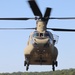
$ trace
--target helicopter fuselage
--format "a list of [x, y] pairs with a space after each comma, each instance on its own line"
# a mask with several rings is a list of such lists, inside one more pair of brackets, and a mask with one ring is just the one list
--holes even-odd
[[53, 67], [53, 71], [55, 69], [54, 65], [58, 66], [57, 65], [57, 60], [56, 62], [57, 59], [58, 51], [56, 47], [55, 48], [55, 43], [56, 41], [53, 36], [53, 34], [49, 31], [45, 30], [48, 29], [46, 27], [46, 23], [44, 21], [40, 20], [39, 19], [36, 23], [36, 30], [30, 34], [29, 39], [27, 45], [27, 46], [24, 51], [25, 61], [24, 65], [26, 66], [27, 63], [27, 65], [26, 69], [27, 71], [29, 67], [29, 63], [31, 65], [52, 65]]
[[39, 33], [38, 31], [34, 31], [33, 34], [32, 32], [29, 38], [27, 46], [24, 51], [25, 59], [30, 63], [28, 64], [35, 65], [51, 65], [54, 60], [55, 62], [58, 54], [58, 51], [56, 47], [54, 45], [54, 41], [53, 36], [51, 32], [47, 31], [43, 33]]

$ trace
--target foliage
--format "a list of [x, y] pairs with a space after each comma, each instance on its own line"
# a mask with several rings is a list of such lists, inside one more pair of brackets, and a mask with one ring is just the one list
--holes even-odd
[[0, 75], [75, 75], [75, 69], [68, 69], [70, 70], [65, 69], [63, 70], [58, 70], [54, 72], [50, 71], [51, 72], [28, 72], [30, 73], [26, 72], [19, 72], [7, 73], [0, 73]]

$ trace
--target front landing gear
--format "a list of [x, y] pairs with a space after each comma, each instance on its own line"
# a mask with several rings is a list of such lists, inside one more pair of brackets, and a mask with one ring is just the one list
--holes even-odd
[[[59, 66], [58, 65], [58, 62], [57, 61], [53, 61], [52, 64], [52, 70], [55, 71], [55, 67]], [[24, 66], [26, 66], [26, 71], [28, 71], [29, 67], [29, 61], [24, 60], [26, 61], [24, 61]]]
[[26, 66], [26, 71], [28, 71], [29, 67], [29, 62], [28, 61], [24, 61], [24, 66]]
[[57, 67], [58, 66], [58, 62], [57, 61], [53, 61], [52, 66], [52, 70], [55, 71], [55, 65]]

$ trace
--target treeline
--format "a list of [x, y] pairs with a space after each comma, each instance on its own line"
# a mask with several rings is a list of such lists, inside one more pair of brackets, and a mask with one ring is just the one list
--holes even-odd
[[64, 70], [58, 70], [54, 72], [50, 71], [51, 72], [28, 72], [30, 73], [26, 72], [19, 72], [7, 73], [0, 73], [0, 75], [75, 75], [75, 69], [71, 69], [67, 70], [68, 69]]

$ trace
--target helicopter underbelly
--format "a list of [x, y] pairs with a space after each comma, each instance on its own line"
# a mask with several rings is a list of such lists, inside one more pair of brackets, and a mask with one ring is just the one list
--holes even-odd
[[26, 59], [28, 59], [30, 64], [33, 65], [41, 65], [39, 64], [44, 65], [48, 65], [52, 64], [52, 61], [55, 60], [56, 60], [57, 56], [58, 53], [56, 48], [54, 46], [54, 50], [52, 46], [44, 47], [43, 46], [35, 47], [32, 45], [28, 45], [25, 49], [24, 54]]
[[41, 52], [51, 51], [53, 47], [51, 46], [53, 45], [48, 46], [44, 46], [41, 44], [36, 46], [31, 44], [30, 44], [25, 48], [24, 53], [25, 55], [29, 55], [33, 53], [34, 52], [38, 52], [36, 53]]

